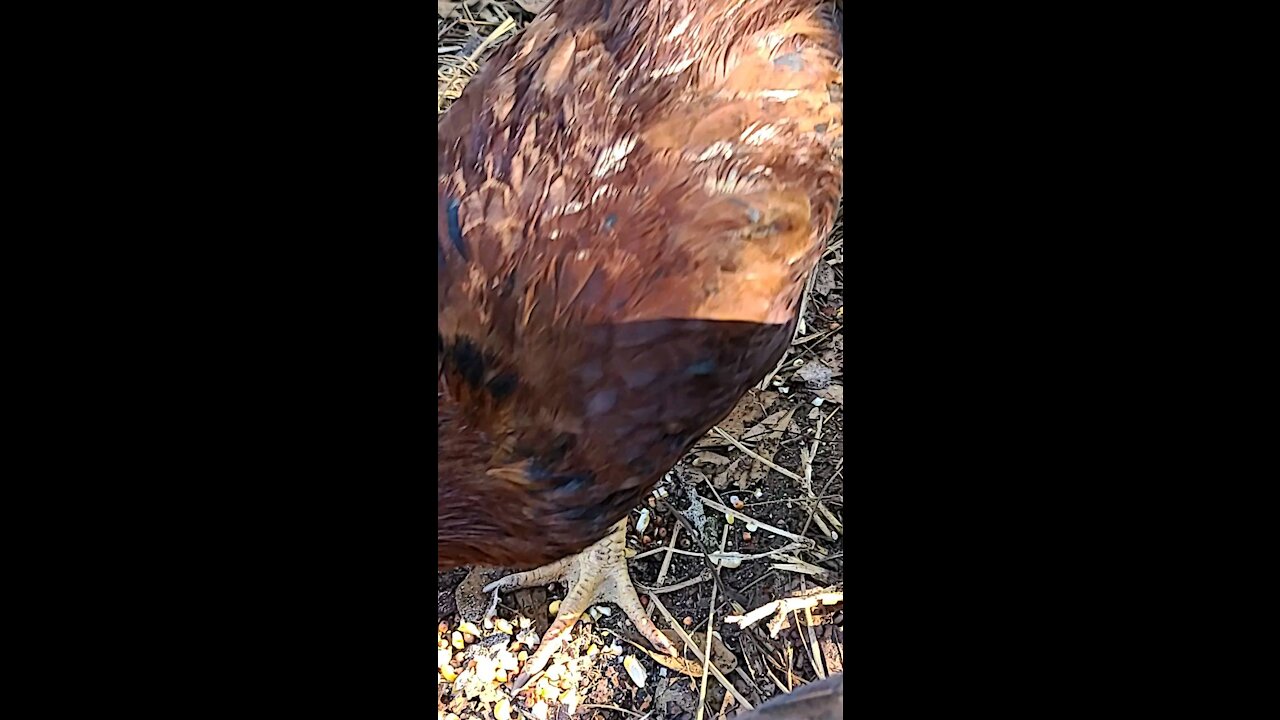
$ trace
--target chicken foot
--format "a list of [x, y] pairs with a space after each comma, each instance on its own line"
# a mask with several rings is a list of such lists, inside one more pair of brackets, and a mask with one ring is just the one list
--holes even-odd
[[527, 683], [530, 677], [540, 671], [563, 645], [576, 621], [591, 606], [600, 602], [611, 602], [619, 606], [643, 636], [659, 651], [675, 656], [677, 652], [665, 635], [650, 620], [641, 605], [627, 568], [625, 555], [627, 522], [625, 518], [614, 525], [607, 536], [582, 552], [536, 569], [510, 575], [485, 586], [484, 591], [494, 593], [491, 607], [496, 607], [499, 589], [539, 586], [558, 581], [565, 581], [570, 587], [555, 619], [522, 673], [514, 682], [517, 691]]

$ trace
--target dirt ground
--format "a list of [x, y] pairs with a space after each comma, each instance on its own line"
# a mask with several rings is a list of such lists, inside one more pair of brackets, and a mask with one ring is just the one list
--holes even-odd
[[[630, 514], [631, 575], [659, 629], [670, 628], [658, 602], [700, 646], [703, 641], [713, 593], [712, 565], [701, 555], [672, 553], [664, 576], [661, 571], [673, 534], [676, 550], [699, 551], [690, 529], [701, 523], [702, 551], [734, 551], [751, 556], [736, 567], [720, 567], [713, 626], [721, 641], [712, 652], [713, 665], [753, 707], [778, 693], [843, 670], [843, 601], [784, 614], [778, 637], [771, 637], [772, 613], [745, 628], [724, 620], [782, 599], [825, 591], [842, 595], [844, 573], [843, 238], [842, 213], [807, 297], [803, 326], [777, 373], [747, 395], [717, 428], [738, 443], [713, 430], [663, 479], [647, 503], [653, 520], [641, 536], [634, 532], [641, 508]], [[438, 717], [585, 718], [694, 718], [702, 689], [699, 664], [665, 667], [644, 651], [649, 647], [615, 606], [610, 615], [584, 616], [539, 689], [518, 696], [505, 707], [499, 681], [480, 688], [474, 674], [503, 661], [485, 659], [533, 649], [518, 642], [523, 633], [543, 634], [552, 618], [547, 605], [565, 594], [563, 585], [504, 593], [498, 608], [500, 627], [485, 627], [482, 615], [489, 598], [479, 591], [483, 579], [504, 574], [496, 571], [468, 578], [467, 568], [439, 574], [437, 643], [451, 679], [437, 671]], [[477, 1], [470, 6], [442, 2], [438, 28], [438, 106], [442, 113], [487, 56], [511, 38], [533, 17], [513, 2]], [[705, 718], [732, 717], [744, 708], [713, 676], [706, 685]], [[470, 615], [479, 634], [463, 636], [460, 649], [450, 644], [453, 634]], [[639, 687], [623, 664], [630, 656], [645, 670], [645, 686]], [[724, 514], [695, 497], [738, 509], [731, 525]], [[770, 468], [763, 459], [795, 476]], [[685, 643], [671, 632], [677, 648]]]

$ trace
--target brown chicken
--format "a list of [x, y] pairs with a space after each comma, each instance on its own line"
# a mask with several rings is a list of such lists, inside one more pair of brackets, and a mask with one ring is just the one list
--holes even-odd
[[792, 336], [807, 274], [814, 270], [842, 193], [842, 46], [834, 6], [812, 0], [558, 0], [491, 60], [439, 122], [438, 168], [438, 565], [553, 566], [505, 578], [485, 590], [567, 580], [573, 587], [525, 676], [551, 657], [580, 613], [600, 600], [615, 601], [659, 650], [674, 651], [641, 609], [624, 562], [626, 515], [685, 451], [779, 361]]

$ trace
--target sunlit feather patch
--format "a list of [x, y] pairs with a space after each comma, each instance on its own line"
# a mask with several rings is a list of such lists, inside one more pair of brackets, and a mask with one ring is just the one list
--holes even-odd
[[772, 124], [760, 125], [753, 123], [743, 133], [740, 138], [745, 144], [759, 146], [778, 135], [778, 127]]
[[696, 62], [696, 58], [686, 58], [663, 67], [653, 70], [650, 74], [650, 79], [657, 79], [682, 72], [691, 66]]
[[593, 177], [602, 178], [621, 170], [625, 167], [627, 155], [635, 148], [637, 140], [635, 136], [626, 136], [612, 145], [600, 154], [592, 172]]

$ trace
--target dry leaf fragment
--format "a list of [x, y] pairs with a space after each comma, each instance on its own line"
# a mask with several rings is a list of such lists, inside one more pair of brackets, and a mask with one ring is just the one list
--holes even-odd
[[805, 386], [811, 390], [822, 390], [830, 385], [833, 372], [831, 368], [816, 360], [809, 360], [794, 374], [805, 382]]

